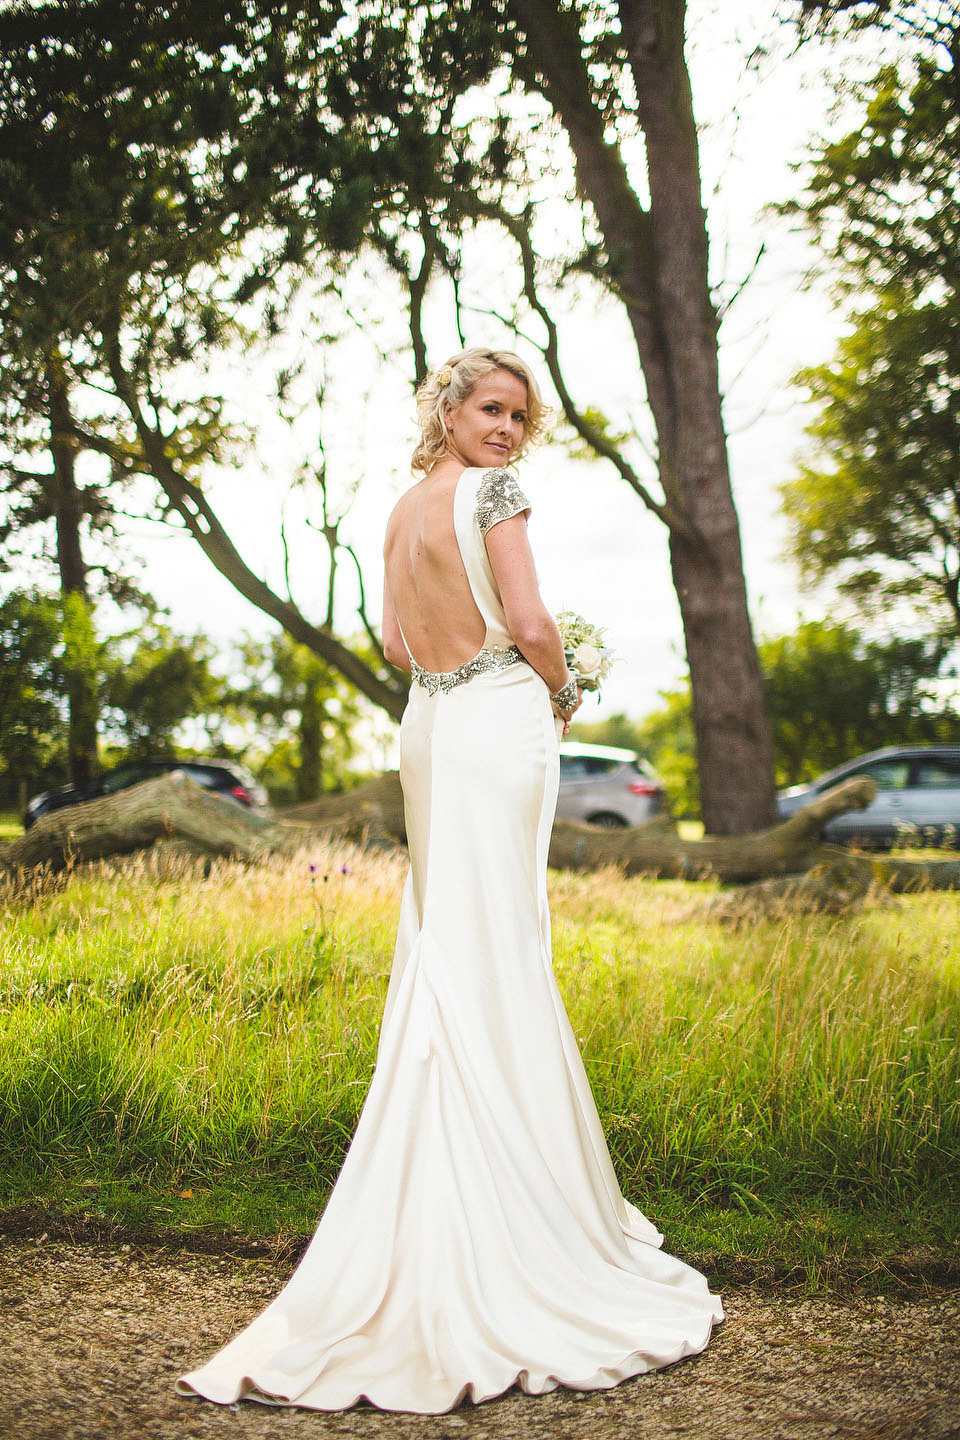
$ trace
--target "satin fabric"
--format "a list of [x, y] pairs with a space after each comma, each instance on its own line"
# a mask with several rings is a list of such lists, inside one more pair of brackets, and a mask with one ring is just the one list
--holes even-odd
[[[518, 663], [433, 696], [414, 684], [401, 727], [401, 768], [411, 861], [374, 1075], [353, 1142], [312, 1242], [287, 1286], [249, 1326], [200, 1368], [178, 1380], [178, 1390], [228, 1404], [240, 1398], [326, 1410], [345, 1409], [364, 1397], [379, 1408], [428, 1414], [496, 1396], [516, 1384], [537, 1395], [563, 1384], [580, 1390], [603, 1388], [703, 1349], [723, 1309], [699, 1273], [659, 1250], [660, 1234], [619, 1191], [581, 1059], [552, 974], [545, 875], [558, 780], [558, 738], [545, 685], [529, 665]], [[482, 470], [466, 470], [458, 483], [453, 511], [457, 538], [491, 646], [511, 643], [474, 511]]]

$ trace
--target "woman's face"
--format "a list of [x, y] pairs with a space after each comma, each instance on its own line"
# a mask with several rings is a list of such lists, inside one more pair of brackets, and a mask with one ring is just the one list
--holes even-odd
[[459, 405], [447, 405], [445, 411], [447, 431], [447, 452], [467, 465], [485, 468], [505, 466], [522, 441], [527, 413], [527, 388], [525, 383], [511, 372], [498, 369], [482, 379]]

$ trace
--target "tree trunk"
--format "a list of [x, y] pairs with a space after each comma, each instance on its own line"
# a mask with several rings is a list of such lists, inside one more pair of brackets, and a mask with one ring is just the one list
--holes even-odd
[[760, 670], [748, 612], [737, 516], [732, 495], [719, 389], [716, 315], [709, 292], [706, 218], [701, 201], [699, 150], [690, 83], [684, 55], [685, 0], [618, 0], [621, 23], [638, 95], [638, 117], [646, 140], [656, 324], [633, 324], [645, 376], [658, 376], [651, 390], [665, 493], [676, 496], [690, 529], [671, 532], [671, 566], [683, 622], [697, 740], [702, 820], [708, 834], [743, 833], [773, 824], [775, 813], [771, 737]]
[[629, 315], [657, 432], [663, 504], [653, 507], [669, 527], [672, 571], [681, 611], [692, 690], [703, 822], [713, 835], [746, 833], [771, 825], [775, 816], [771, 734], [744, 586], [738, 521], [731, 491], [717, 367], [717, 321], [707, 281], [708, 241], [700, 191], [699, 154], [689, 77], [684, 58], [685, 0], [617, 0], [623, 39], [637, 94], [637, 114], [646, 144], [650, 207], [643, 209], [595, 99], [576, 12], [555, 0], [511, 0], [513, 11], [528, 36], [528, 53], [521, 63], [527, 80], [542, 90], [563, 123], [574, 151], [579, 187], [595, 208], [614, 284]]
[[48, 416], [50, 428], [50, 446], [54, 468], [53, 475], [57, 557], [62, 594], [76, 593], [87, 599], [86, 567], [83, 560], [80, 529], [83, 512], [82, 499], [76, 483], [76, 446], [72, 434], [72, 418], [65, 380], [58, 359], [52, 359], [47, 367]]
[[76, 448], [67, 387], [59, 357], [50, 358], [46, 371], [51, 454], [53, 461], [53, 507], [56, 529], [57, 556], [64, 610], [64, 658], [69, 718], [68, 741], [68, 773], [72, 783], [85, 783], [97, 764], [97, 725], [99, 714], [96, 676], [91, 666], [91, 635], [86, 570], [82, 553], [81, 528], [84, 506], [76, 481]]
[[[822, 868], [849, 886], [852, 878], [862, 894], [873, 884], [901, 893], [925, 889], [960, 889], [960, 860], [921, 862], [886, 856], [861, 857], [818, 841], [823, 827], [832, 816], [869, 805], [877, 793], [873, 781], [860, 776], [819, 797], [817, 801], [766, 832], [683, 841], [664, 820], [618, 831], [560, 820], [554, 824], [549, 853], [551, 868], [588, 871], [612, 864], [628, 875], [684, 879], [716, 878], [725, 883], [740, 885], [803, 875]], [[349, 838], [406, 844], [401, 786], [396, 772], [390, 772], [343, 795], [325, 797], [311, 805], [293, 806], [283, 816]], [[834, 883], [812, 887], [824, 894], [837, 888]], [[830, 908], [826, 901], [815, 908]]]
[[304, 692], [298, 727], [299, 755], [295, 781], [298, 802], [315, 801], [321, 793], [322, 783], [322, 726], [326, 716], [325, 708], [319, 694], [319, 686], [308, 678], [304, 684]]
[[[736, 520], [722, 534], [718, 530], [694, 543], [675, 531], [670, 538], [671, 569], [682, 618], [691, 685], [692, 711], [700, 781], [701, 814], [706, 832], [716, 835], [748, 833], [773, 822], [775, 799], [772, 784], [772, 740], [759, 662], [749, 621]], [[705, 494], [701, 491], [696, 508], [702, 509]]]
[[819, 837], [824, 824], [834, 815], [867, 806], [876, 794], [872, 780], [859, 778], [828, 792], [813, 804], [770, 829], [745, 835], [710, 837], [693, 841], [684, 840], [663, 822], [616, 831], [566, 822], [555, 824], [548, 859], [553, 868], [590, 870], [606, 865], [617, 865], [627, 875], [685, 879], [716, 878], [725, 883], [744, 883], [776, 876], [801, 874], [838, 851], [821, 843]]

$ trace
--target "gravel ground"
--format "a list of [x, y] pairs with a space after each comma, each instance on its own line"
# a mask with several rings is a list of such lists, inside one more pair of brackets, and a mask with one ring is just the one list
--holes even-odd
[[812, 1299], [740, 1287], [724, 1294], [729, 1317], [704, 1355], [605, 1392], [582, 1395], [564, 1390], [539, 1399], [516, 1395], [443, 1417], [388, 1415], [364, 1407], [338, 1414], [266, 1409], [250, 1402], [226, 1409], [173, 1393], [173, 1378], [227, 1338], [277, 1291], [284, 1273], [275, 1261], [116, 1245], [0, 1236], [0, 1435], [5, 1440], [285, 1440], [322, 1440], [334, 1436], [498, 1440], [650, 1440], [683, 1435], [703, 1440], [817, 1440], [834, 1436], [857, 1440], [916, 1440], [960, 1435], [960, 1292], [935, 1291], [906, 1296]]

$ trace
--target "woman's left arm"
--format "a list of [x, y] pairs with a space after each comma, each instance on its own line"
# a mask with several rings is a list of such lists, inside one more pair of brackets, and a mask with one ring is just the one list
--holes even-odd
[[382, 625], [381, 633], [384, 656], [392, 666], [410, 673], [411, 669], [410, 657], [403, 639], [396, 613], [389, 590], [387, 579], [385, 574], [383, 591], [384, 595]]
[[565, 734], [573, 713], [578, 709], [582, 698], [579, 688], [574, 685], [566, 660], [562, 641], [556, 622], [543, 603], [527, 535], [525, 514], [518, 513], [493, 525], [486, 533], [485, 543], [510, 634], [523, 655], [544, 680], [553, 701], [554, 693], [565, 691], [563, 709], [554, 701], [554, 713], [563, 720]]

